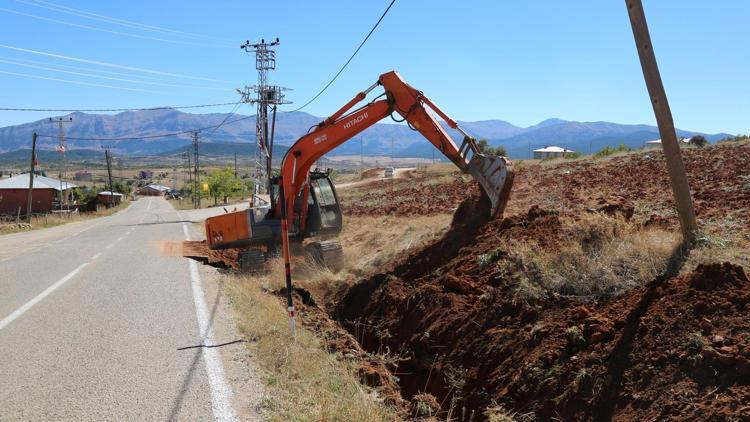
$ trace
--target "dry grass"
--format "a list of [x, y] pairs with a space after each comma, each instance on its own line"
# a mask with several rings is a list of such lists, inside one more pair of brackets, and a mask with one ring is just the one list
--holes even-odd
[[262, 286], [277, 283], [263, 278], [275, 278], [279, 275], [275, 272], [266, 277], [229, 276], [224, 284], [236, 312], [239, 330], [248, 341], [247, 346], [248, 350], [263, 371], [262, 378], [266, 387], [266, 398], [263, 403], [264, 416], [270, 420], [286, 421], [290, 420], [299, 421], [381, 421], [398, 420], [397, 415], [377, 398], [376, 392], [361, 385], [350, 363], [327, 352], [312, 333], [298, 326], [296, 340], [291, 337], [286, 313], [280, 298], [267, 292]]
[[[295, 282], [310, 291], [318, 301], [324, 301], [330, 293], [337, 291], [343, 285], [350, 285], [363, 278], [376, 273], [386, 271], [388, 266], [396, 262], [410, 251], [437, 240], [445, 231], [449, 225], [451, 216], [447, 215], [412, 217], [379, 216], [375, 217], [347, 217], [343, 231], [338, 238], [344, 248], [345, 264], [337, 273], [307, 260], [294, 265]], [[275, 265], [273, 271], [279, 271], [278, 277], [282, 277], [281, 266]]]
[[692, 272], [700, 263], [729, 262], [750, 270], [750, 232], [747, 228], [747, 216], [739, 215], [729, 216], [718, 219], [713, 219], [703, 222], [695, 245], [682, 268], [683, 273]]
[[[298, 325], [296, 343], [291, 339], [283, 300], [271, 292], [284, 286], [283, 266], [279, 258], [268, 262], [268, 272], [262, 275], [228, 276], [224, 284], [235, 309], [238, 326], [246, 339], [253, 339], [246, 346], [265, 373], [263, 377], [269, 399], [264, 402], [266, 416], [272, 420], [343, 420], [371, 421], [398, 420], [397, 414], [381, 402], [375, 391], [361, 385], [351, 363], [325, 350], [314, 334]], [[336, 273], [307, 260], [298, 261], [293, 265], [295, 285], [306, 288], [318, 301], [343, 285], [352, 283], [366, 274], [381, 270], [398, 256], [437, 238], [449, 224], [450, 216], [408, 218], [390, 217], [348, 217], [343, 231], [339, 238], [345, 250], [345, 267]]]
[[112, 208], [99, 207], [95, 212], [59, 214], [54, 214], [50, 213], [42, 215], [36, 215], [32, 216], [31, 225], [29, 226], [25, 218], [21, 218], [18, 224], [14, 222], [7, 223], [0, 223], [0, 235], [26, 231], [53, 227], [74, 222], [84, 221], [89, 219], [112, 215], [126, 208], [130, 205], [130, 201], [126, 201]]
[[669, 259], [679, 241], [678, 234], [658, 228], [647, 228], [628, 222], [621, 218], [598, 214], [590, 214], [577, 221], [562, 220], [563, 233], [559, 244], [554, 247], [543, 248], [536, 240], [522, 241], [510, 241], [499, 248], [508, 254], [508, 259], [499, 260], [498, 264], [507, 276], [518, 278], [518, 286], [515, 293], [518, 300], [536, 299], [553, 295], [577, 297], [583, 300], [594, 300], [615, 296], [651, 280], [665, 271]]

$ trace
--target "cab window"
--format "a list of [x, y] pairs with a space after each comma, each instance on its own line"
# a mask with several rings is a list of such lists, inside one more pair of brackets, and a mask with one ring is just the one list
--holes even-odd
[[318, 179], [313, 182], [313, 187], [315, 191], [316, 196], [321, 206], [334, 205], [336, 204], [336, 199], [332, 188], [328, 179]]

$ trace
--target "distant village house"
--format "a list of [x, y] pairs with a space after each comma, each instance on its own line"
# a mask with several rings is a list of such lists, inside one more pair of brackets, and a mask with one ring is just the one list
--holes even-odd
[[[660, 139], [656, 139], [654, 140], [648, 141], [644, 144], [646, 149], [662, 148], [662, 140]], [[684, 137], [679, 140], [678, 144], [681, 146], [689, 145], [692, 138], [684, 138]]]
[[104, 205], [109, 206], [119, 205], [122, 201], [124, 196], [122, 193], [107, 191], [103, 191], [98, 193], [96, 199], [96, 203]]
[[76, 181], [91, 181], [92, 179], [92, 175], [89, 171], [85, 170], [80, 170], [82, 171], [77, 171], [74, 176]]
[[139, 189], [137, 194], [144, 196], [163, 196], [170, 192], [170, 187], [155, 184], [151, 184], [146, 186]]
[[543, 148], [533, 150], [533, 158], [536, 159], [559, 158], [563, 158], [567, 154], [573, 153], [574, 151], [560, 147], [556, 146], [546, 146]]
[[[17, 215], [20, 209], [21, 215], [26, 213], [29, 188], [29, 174], [27, 173], [0, 180], [0, 214], [4, 214]], [[54, 209], [54, 204], [61, 191], [66, 198], [70, 195], [71, 189], [77, 186], [68, 182], [55, 179], [39, 175], [34, 175], [33, 189], [32, 194], [32, 213], [39, 213], [48, 212]]]

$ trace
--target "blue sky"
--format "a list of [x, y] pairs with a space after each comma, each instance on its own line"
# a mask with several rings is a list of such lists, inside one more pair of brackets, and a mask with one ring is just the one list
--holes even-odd
[[[0, 0], [0, 45], [164, 72], [160, 74], [77, 62], [0, 47], [0, 107], [98, 108], [179, 105], [237, 101], [233, 88], [256, 82], [254, 59], [238, 47], [244, 39], [281, 38], [277, 53], [278, 70], [270, 76], [273, 83], [292, 88], [287, 97], [300, 106], [316, 93], [342, 65], [385, 8], [389, 0], [360, 2], [252, 1], [182, 1]], [[398, 0], [382, 24], [340, 78], [319, 99], [304, 110], [319, 116], [329, 115], [358, 92], [373, 83], [380, 73], [394, 68], [453, 117], [462, 120], [502, 119], [526, 127], [549, 117], [585, 121], [607, 120], [622, 123], [654, 123], [623, 1], [434, 1]], [[750, 133], [750, 54], [747, 18], [750, 14], [750, 1], [644, 0], [653, 41], [677, 126], [690, 131]], [[0, 127], [48, 117], [49, 113], [0, 112]], [[81, 11], [182, 32], [147, 31], [131, 23], [123, 27], [103, 18], [84, 19]], [[19, 74], [125, 88], [129, 90], [24, 77]], [[97, 79], [82, 75], [54, 72], [43, 67], [129, 80]], [[239, 112], [250, 115], [253, 109], [244, 105]], [[228, 112], [230, 105], [206, 111]]]

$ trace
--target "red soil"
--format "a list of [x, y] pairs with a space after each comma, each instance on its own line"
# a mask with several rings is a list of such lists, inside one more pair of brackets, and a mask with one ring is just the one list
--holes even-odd
[[[533, 207], [526, 213], [508, 219], [485, 221], [486, 205], [474, 197], [461, 204], [445, 237], [395, 264], [390, 270], [362, 281], [344, 292], [330, 313], [357, 338], [364, 349], [373, 352], [386, 349], [409, 357], [393, 369], [406, 400], [428, 393], [435, 397], [445, 413], [451, 406], [463, 419], [478, 418], [491, 403], [499, 403], [514, 412], [532, 414], [543, 421], [553, 417], [569, 420], [592, 419], [660, 419], [671, 417], [714, 420], [750, 415], [750, 319], [746, 318], [750, 300], [750, 283], [741, 268], [728, 264], [703, 265], [688, 277], [659, 279], [642, 288], [606, 302], [585, 307], [570, 299], [560, 298], [524, 303], [511, 300], [518, 282], [517, 275], [503, 273], [494, 265], [479, 266], [477, 256], [490, 253], [493, 260], [509, 259], [501, 253], [494, 253], [499, 238], [532, 238], [542, 241], [542, 247], [554, 247], [559, 233], [558, 214]], [[613, 209], [626, 214], [633, 208], [620, 204]]]
[[[534, 205], [544, 204], [548, 207], [582, 210], [621, 200], [637, 204], [645, 204], [649, 211], [643, 218], [653, 224], [677, 225], [676, 215], [671, 211], [674, 207], [663, 155], [659, 150], [607, 159], [563, 162], [552, 165], [517, 165], [515, 182], [506, 215], [522, 212]], [[729, 144], [700, 149], [684, 149], [683, 154], [698, 218], [704, 220], [732, 215], [750, 225], [750, 144]], [[418, 179], [383, 181], [356, 188], [365, 194], [355, 200], [349, 200], [345, 194], [342, 202], [346, 215], [430, 215], [452, 212], [466, 197], [477, 189], [473, 183], [459, 180], [438, 184], [429, 184], [430, 180]]]

